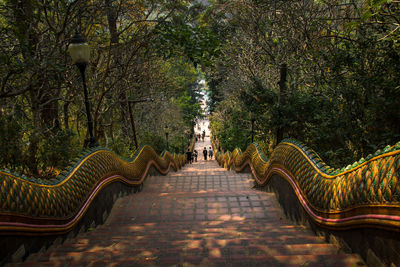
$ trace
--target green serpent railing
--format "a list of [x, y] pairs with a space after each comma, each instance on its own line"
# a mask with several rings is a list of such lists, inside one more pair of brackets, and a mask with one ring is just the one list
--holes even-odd
[[176, 171], [184, 165], [186, 161], [184, 156], [163, 152], [160, 157], [150, 146], [142, 146], [131, 160], [123, 159], [108, 149], [98, 148], [89, 151], [81, 157], [69, 168], [57, 177], [51, 180], [43, 180], [17, 176], [5, 171], [0, 171], [0, 235], [54, 235], [68, 232], [80, 221], [96, 196], [107, 186], [116, 182], [122, 183], [128, 186], [141, 186], [152, 165], [160, 174], [167, 174], [171, 167]]
[[273, 176], [277, 175], [289, 182], [302, 206], [312, 220], [317, 224], [325, 228], [334, 229], [345, 229], [359, 227], [383, 228], [392, 231], [400, 231], [400, 142], [393, 146], [388, 146], [372, 155], [342, 169], [335, 169], [325, 164], [315, 152], [300, 142], [293, 139], [286, 139], [275, 148], [268, 161], [256, 144], [249, 145], [244, 153], [238, 148], [231, 153], [216, 153], [216, 158], [219, 164], [226, 168], [241, 171], [249, 165], [257, 185], [267, 185]]

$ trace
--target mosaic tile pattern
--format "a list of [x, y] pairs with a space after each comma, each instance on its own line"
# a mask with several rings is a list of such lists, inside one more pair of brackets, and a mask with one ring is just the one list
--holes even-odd
[[[150, 146], [143, 146], [131, 160], [124, 160], [109, 150], [98, 148], [88, 153], [74, 164], [72, 168], [63, 173], [57, 178], [55, 183], [16, 176], [4, 171], [0, 171], [0, 232], [10, 233], [15, 230], [20, 231], [33, 232], [45, 229], [49, 231], [64, 231], [72, 227], [84, 214], [85, 208], [102, 188], [113, 182], [120, 181], [129, 186], [137, 186], [141, 184], [146, 176], [150, 166], [154, 166], [159, 172], [167, 174], [171, 167], [176, 171], [186, 163], [185, 157], [165, 152], [159, 157]], [[53, 226], [47, 226], [49, 220]], [[30, 222], [36, 220], [35, 224]]]
[[[254, 181], [250, 174], [232, 172], [221, 169], [215, 161], [205, 161], [201, 160], [193, 164], [186, 164], [180, 172], [171, 173], [166, 176], [152, 176], [145, 180], [143, 192], [118, 199], [106, 223], [89, 232], [68, 240], [62, 245], [51, 247], [48, 251], [33, 255], [19, 266], [35, 266], [39, 264], [50, 266], [353, 266], [365, 266], [359, 255], [345, 255], [332, 245], [325, 242], [303, 226], [295, 225], [285, 219], [273, 194], [253, 189]], [[208, 142], [200, 142], [201, 145]]]
[[255, 181], [260, 185], [265, 185], [275, 173], [285, 179], [291, 184], [301, 203], [316, 222], [330, 226], [338, 226], [349, 227], [368, 224], [379, 227], [400, 227], [400, 142], [393, 146], [389, 147], [342, 169], [335, 169], [325, 164], [315, 152], [300, 142], [290, 139], [279, 144], [272, 154], [270, 159], [266, 159], [255, 143], [251, 145], [243, 152], [237, 149], [231, 153], [216, 153], [216, 158], [221, 166], [239, 171], [250, 165]]

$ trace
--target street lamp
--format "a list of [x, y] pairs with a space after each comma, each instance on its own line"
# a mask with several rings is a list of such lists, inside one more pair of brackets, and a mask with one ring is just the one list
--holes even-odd
[[164, 129], [165, 134], [166, 138], [166, 144], [167, 150], [166, 148], [167, 152], [169, 150], [168, 139], [169, 132], [168, 125], [166, 125]]
[[133, 113], [132, 109], [131, 104], [134, 104], [144, 102], [151, 102], [155, 100], [147, 96], [147, 98], [146, 99], [138, 100], [128, 100], [128, 107], [130, 115], [130, 119], [133, 133], [133, 136], [135, 144], [136, 149], [138, 149], [138, 145], [136, 132], [134, 120]]
[[81, 74], [84, 92], [84, 97], [87, 117], [88, 125], [88, 130], [90, 138], [89, 141], [89, 148], [98, 146], [97, 141], [93, 133], [93, 124], [90, 112], [90, 107], [88, 98], [88, 94], [86, 85], [85, 74], [86, 67], [89, 62], [90, 58], [90, 50], [89, 46], [85, 41], [84, 37], [79, 34], [80, 33], [75, 33], [71, 40], [68, 50], [73, 62], [78, 68]]

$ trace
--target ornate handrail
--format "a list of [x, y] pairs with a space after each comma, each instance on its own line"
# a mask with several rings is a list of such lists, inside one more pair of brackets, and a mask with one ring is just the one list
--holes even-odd
[[335, 229], [345, 229], [359, 227], [372, 227], [400, 231], [400, 142], [393, 146], [388, 146], [372, 155], [344, 168], [336, 169], [329, 166], [311, 149], [297, 140], [287, 138], [276, 147], [268, 160], [256, 144], [249, 145], [244, 153], [238, 148], [231, 153], [216, 153], [216, 158], [219, 164], [226, 168], [240, 172], [249, 166], [257, 184], [263, 186], [268, 184], [272, 177], [277, 175], [289, 182], [301, 205], [313, 221], [324, 228]]
[[152, 165], [161, 174], [167, 174], [171, 167], [176, 171], [184, 165], [186, 161], [185, 156], [163, 152], [159, 157], [150, 146], [145, 145], [138, 149], [132, 159], [128, 160], [120, 157], [108, 149], [100, 148], [88, 151], [82, 156], [69, 168], [53, 180], [42, 180], [15, 175], [8, 172], [0, 170], [0, 235], [54, 235], [68, 232], [80, 221], [96, 196], [105, 188], [112, 183], [119, 182], [129, 186], [141, 186]]

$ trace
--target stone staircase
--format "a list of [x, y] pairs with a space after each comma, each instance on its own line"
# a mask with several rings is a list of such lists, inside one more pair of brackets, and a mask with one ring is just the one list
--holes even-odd
[[[314, 235], [309, 229], [286, 220], [273, 194], [252, 189], [253, 182], [250, 174], [237, 174], [220, 168], [215, 161], [200, 160], [192, 164], [187, 164], [181, 171], [164, 176], [151, 176], [147, 178], [142, 192], [119, 199], [116, 203], [106, 223], [77, 236], [66, 240], [63, 244], [54, 245], [46, 251], [32, 255], [22, 263], [12, 263], [7, 266], [190, 266], [194, 265], [207, 266], [363, 266], [365, 262], [357, 255], [343, 253], [333, 245], [325, 243], [323, 239]], [[201, 148], [205, 146], [209, 147], [209, 141], [198, 143], [196, 149], [201, 153]]]

